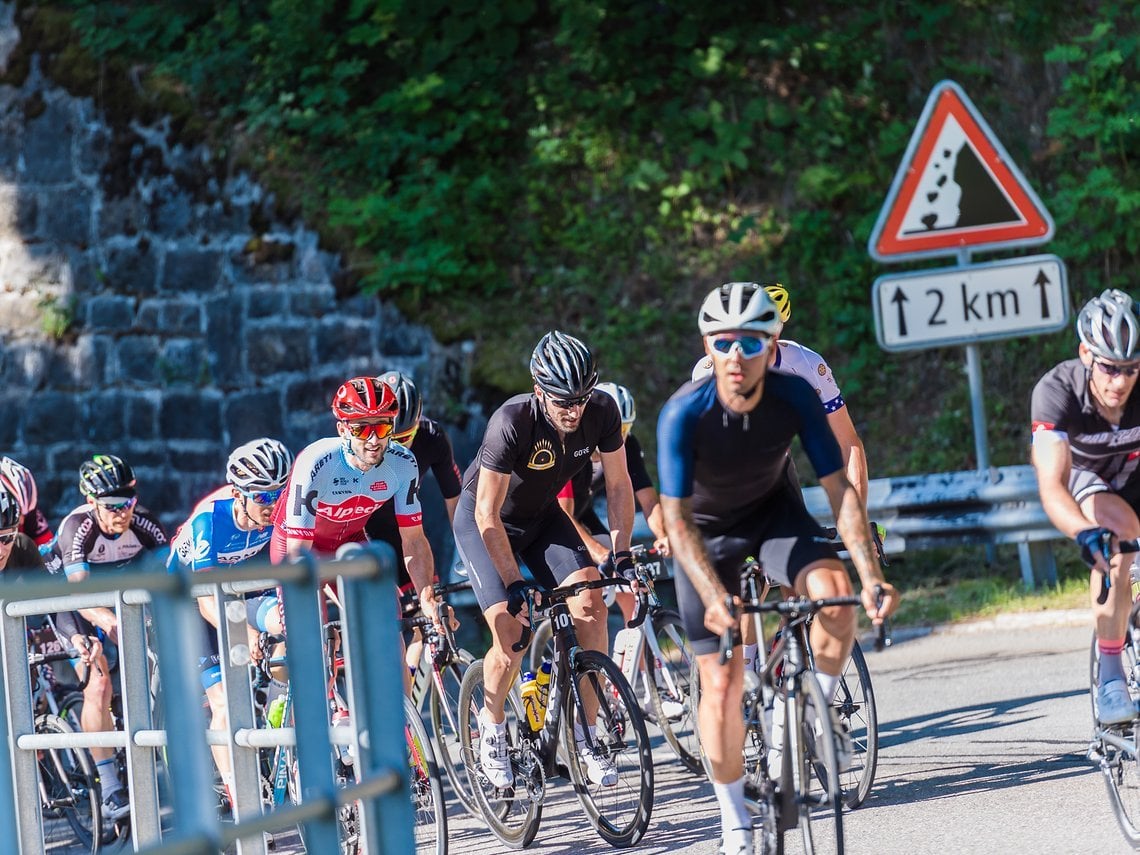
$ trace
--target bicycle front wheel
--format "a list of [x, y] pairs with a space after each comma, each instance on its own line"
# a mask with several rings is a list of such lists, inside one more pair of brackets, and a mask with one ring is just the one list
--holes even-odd
[[520, 727], [527, 726], [525, 716], [517, 705], [517, 695], [513, 692], [509, 695], [505, 708], [509, 749], [514, 775], [513, 785], [501, 790], [495, 787], [483, 772], [480, 757], [481, 738], [478, 713], [485, 707], [484, 660], [475, 660], [467, 669], [460, 687], [458, 707], [458, 721], [463, 764], [470, 792], [483, 820], [496, 837], [511, 848], [524, 848], [533, 841], [540, 824], [545, 783], [540, 766], [527, 765], [530, 774], [525, 774], [521, 746]]
[[420, 855], [447, 855], [447, 831], [446, 810], [440, 773], [432, 745], [418, 712], [409, 699], [405, 696], [406, 737], [410, 770], [410, 783], [415, 819], [414, 823], [415, 851]]
[[645, 644], [645, 668], [638, 679], [645, 681], [656, 723], [671, 748], [685, 767], [696, 774], [701, 774], [703, 770], [697, 725], [697, 703], [691, 680], [695, 659], [679, 614], [670, 610], [662, 610], [652, 615], [653, 638], [656, 642], [657, 651], [651, 641]]
[[429, 710], [437, 758], [443, 767], [452, 790], [464, 809], [473, 816], [479, 817], [479, 812], [462, 769], [463, 765], [458, 714], [460, 690], [463, 676], [473, 660], [471, 653], [461, 649], [456, 652], [454, 660], [439, 671], [439, 683], [434, 682], [429, 701]]
[[[579, 799], [591, 823], [601, 837], [614, 847], [635, 845], [645, 833], [651, 816], [653, 796], [653, 769], [650, 744], [642, 715], [634, 693], [616, 665], [604, 654], [588, 650], [578, 652], [574, 662], [573, 678], [565, 701], [563, 734], [569, 760], [569, 772]], [[592, 715], [595, 723], [590, 739], [586, 737]]]
[[[40, 778], [45, 851], [66, 850], [72, 851], [77, 842], [81, 851], [94, 853], [99, 850], [101, 842], [101, 790], [97, 782], [93, 763], [85, 748], [56, 748], [37, 751]], [[67, 734], [75, 732], [65, 721], [55, 715], [45, 714], [35, 719], [35, 732], [39, 734]]]
[[798, 690], [794, 705], [789, 697], [789, 714], [793, 706], [795, 726], [790, 733], [790, 755], [793, 792], [797, 805], [799, 826], [805, 853], [832, 853], [842, 855], [844, 848], [842, 824], [843, 795], [839, 773], [839, 764], [836, 749], [835, 724], [830, 706], [813, 672], [805, 671], [794, 680]]
[[852, 760], [850, 769], [842, 770], [840, 775], [847, 807], [856, 809], [865, 801], [873, 785], [877, 768], [878, 738], [877, 713], [869, 669], [859, 643], [855, 641], [850, 657], [842, 673], [832, 706], [840, 726], [846, 730], [852, 742]]

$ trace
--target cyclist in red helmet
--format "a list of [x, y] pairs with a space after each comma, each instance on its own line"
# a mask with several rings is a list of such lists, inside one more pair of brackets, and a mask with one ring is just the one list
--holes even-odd
[[422, 515], [418, 496], [419, 474], [414, 455], [400, 444], [389, 444], [399, 410], [396, 393], [377, 377], [355, 377], [341, 385], [332, 400], [332, 412], [337, 421], [337, 436], [318, 440], [298, 453], [283, 495], [274, 512], [270, 556], [275, 563], [309, 549], [318, 555], [331, 556], [345, 543], [366, 542], [365, 526], [373, 512], [385, 503], [393, 501], [406, 569], [421, 598], [425, 614], [438, 620], [432, 584], [434, 573], [434, 558], [422, 525]]

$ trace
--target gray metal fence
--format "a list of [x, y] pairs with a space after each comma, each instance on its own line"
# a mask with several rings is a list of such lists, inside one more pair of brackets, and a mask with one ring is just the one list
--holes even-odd
[[[309, 555], [297, 564], [244, 566], [197, 576], [170, 574], [155, 558], [130, 572], [97, 574], [81, 583], [68, 584], [59, 578], [0, 584], [0, 653], [5, 674], [1, 725], [10, 737], [0, 745], [0, 840], [18, 841], [20, 853], [44, 853], [36, 751], [52, 747], [113, 747], [125, 751], [134, 850], [158, 853], [214, 853], [234, 843], [242, 855], [266, 853], [264, 833], [302, 825], [309, 852], [338, 853], [337, 807], [360, 800], [361, 852], [405, 855], [414, 849], [405, 740], [392, 550], [381, 543], [342, 560], [318, 562]], [[118, 613], [123, 730], [109, 733], [35, 734], [24, 620], [27, 616], [93, 606], [112, 606]], [[289, 636], [286, 656], [293, 692], [295, 728], [255, 729], [242, 591], [260, 589], [281, 584]], [[205, 731], [197, 666], [201, 619], [194, 597], [209, 593], [219, 599], [219, 639], [230, 724], [223, 732]], [[341, 626], [352, 728], [329, 728], [326, 700], [326, 660], [317, 591], [325, 582], [339, 580], [342, 601]], [[295, 743], [302, 798], [299, 804], [262, 813], [257, 749]], [[234, 823], [220, 823], [208, 744], [230, 746], [235, 772]], [[358, 783], [337, 788], [331, 760], [334, 743], [353, 746]], [[154, 727], [147, 622], [161, 678], [160, 697], [164, 728]], [[161, 752], [169, 769], [169, 812], [164, 833], [157, 772]]]

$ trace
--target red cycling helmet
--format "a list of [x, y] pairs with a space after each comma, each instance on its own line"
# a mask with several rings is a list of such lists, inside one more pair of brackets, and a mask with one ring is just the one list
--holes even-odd
[[379, 419], [395, 419], [399, 412], [398, 400], [392, 389], [377, 377], [357, 377], [347, 381], [339, 387], [332, 402], [332, 412], [339, 421], [353, 421]]

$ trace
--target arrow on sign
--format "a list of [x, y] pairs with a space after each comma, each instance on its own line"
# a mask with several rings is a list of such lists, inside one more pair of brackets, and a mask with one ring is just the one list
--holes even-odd
[[1043, 270], [1045, 269], [1040, 269], [1033, 284], [1039, 287], [1041, 303], [1041, 315], [1042, 319], [1050, 317], [1046, 288], [1050, 284], [1050, 280]]
[[904, 308], [903, 304], [909, 299], [905, 296], [900, 286], [891, 300], [891, 301], [897, 305], [898, 315], [899, 336], [904, 337], [908, 335]]

